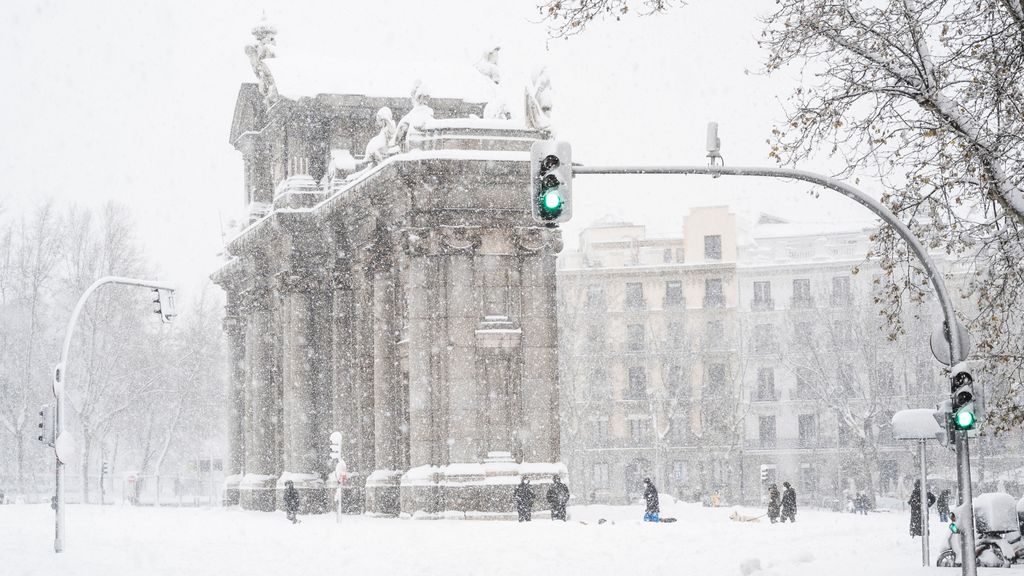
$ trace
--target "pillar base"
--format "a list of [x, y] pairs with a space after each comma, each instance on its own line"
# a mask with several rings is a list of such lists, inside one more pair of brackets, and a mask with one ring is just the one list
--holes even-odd
[[299, 514], [322, 514], [333, 510], [332, 502], [332, 495], [319, 475], [311, 473], [300, 473], [284, 472], [281, 477], [277, 479], [275, 489], [277, 506], [277, 510], [284, 510], [284, 497], [285, 483], [291, 481], [299, 494]]
[[365, 488], [366, 511], [371, 514], [385, 516], [398, 516], [401, 511], [400, 500], [400, 480], [403, 472], [396, 470], [376, 470], [366, 479]]
[[235, 506], [240, 504], [240, 496], [239, 485], [243, 477], [241, 474], [233, 474], [225, 477], [223, 488], [223, 496], [222, 505], [226, 507], [231, 506]]
[[[365, 483], [366, 479], [354, 474], [347, 479], [341, 486], [341, 512], [344, 514], [362, 514], [365, 509]], [[339, 505], [335, 499], [338, 489], [338, 482], [333, 478], [329, 478], [326, 482], [326, 488], [332, 502], [332, 506], [336, 507]]]
[[524, 477], [529, 479], [536, 497], [533, 508], [535, 512], [548, 509], [546, 495], [554, 475], [566, 476], [566, 466], [561, 463], [516, 463], [502, 453], [482, 463], [455, 463], [444, 466], [422, 466], [411, 469], [402, 476], [400, 486], [401, 516], [418, 518], [517, 519], [513, 495], [514, 489]]
[[255, 510], [271, 512], [276, 510], [275, 477], [270, 475], [246, 474], [241, 480], [238, 487], [239, 495], [239, 502], [242, 508], [248, 510]]

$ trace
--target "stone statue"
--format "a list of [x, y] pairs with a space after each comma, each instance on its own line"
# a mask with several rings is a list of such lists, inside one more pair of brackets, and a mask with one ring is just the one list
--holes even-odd
[[551, 85], [546, 67], [541, 67], [534, 72], [525, 88], [525, 121], [528, 128], [548, 129], [552, 126], [550, 116], [552, 108]]
[[397, 128], [393, 118], [392, 111], [387, 107], [381, 107], [376, 114], [376, 125], [380, 130], [378, 134], [370, 139], [366, 147], [365, 154], [365, 159], [373, 165], [381, 163], [389, 154], [390, 148], [395, 145], [395, 138], [397, 134]]
[[394, 142], [400, 145], [408, 144], [409, 128], [417, 128], [423, 125], [424, 122], [433, 119], [433, 109], [428, 105], [430, 100], [430, 93], [427, 87], [422, 83], [417, 81], [412, 90], [411, 99], [413, 107], [409, 112], [402, 117], [397, 126]]
[[265, 18], [262, 22], [251, 30], [257, 43], [245, 46], [245, 52], [256, 75], [259, 82], [259, 89], [266, 105], [271, 106], [279, 97], [275, 82], [270, 69], [263, 60], [275, 57], [276, 37], [276, 28], [267, 24]]
[[512, 118], [501, 94], [501, 76], [498, 59], [501, 47], [497, 45], [484, 53], [473, 66], [490, 81], [492, 93], [490, 98], [483, 111], [484, 119], [507, 119]]

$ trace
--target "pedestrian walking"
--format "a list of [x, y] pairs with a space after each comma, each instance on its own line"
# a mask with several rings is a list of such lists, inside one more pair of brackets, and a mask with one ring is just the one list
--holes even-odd
[[[922, 493], [920, 480], [916, 480], [914, 488], [908, 501], [910, 508], [910, 534], [912, 537], [921, 535], [922, 516], [921, 513]], [[934, 495], [929, 491], [927, 494], [927, 506], [930, 507], [935, 503], [936, 499]]]
[[526, 478], [522, 478], [521, 482], [514, 490], [513, 495], [513, 499], [517, 510], [519, 522], [527, 522], [532, 520], [532, 508], [535, 496], [529, 485], [529, 480]]
[[649, 477], [643, 480], [644, 486], [644, 490], [643, 495], [646, 507], [645, 510], [644, 521], [651, 522], [660, 522], [660, 510], [658, 492]]
[[943, 489], [940, 494], [937, 501], [937, 511], [941, 522], [946, 523], [948, 520], [950, 510], [949, 505], [951, 493], [949, 489]]
[[783, 483], [784, 489], [781, 501], [781, 522], [784, 523], [788, 519], [795, 524], [795, 518], [797, 506], [795, 490], [788, 481]]
[[777, 485], [773, 483], [769, 486], [768, 493], [768, 507], [767, 514], [771, 523], [775, 523], [779, 520], [781, 503], [780, 500], [780, 494]]
[[292, 481], [289, 480], [285, 482], [285, 488], [283, 497], [283, 501], [287, 519], [296, 524], [301, 521], [297, 519], [297, 515], [299, 508], [300, 498], [299, 494]]
[[560, 479], [559, 475], [553, 475], [553, 485], [549, 489], [546, 496], [548, 502], [551, 508], [551, 516], [552, 520], [559, 520], [566, 521], [566, 507], [570, 497], [570, 493], [568, 488]]

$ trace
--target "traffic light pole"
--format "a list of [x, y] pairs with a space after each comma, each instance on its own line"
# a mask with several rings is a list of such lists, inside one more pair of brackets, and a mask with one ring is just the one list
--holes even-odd
[[[842, 181], [825, 175], [800, 170], [774, 167], [708, 166], [574, 166], [572, 168], [573, 176], [580, 175], [602, 174], [611, 175], [674, 174], [678, 175], [691, 174], [718, 176], [746, 176], [788, 179], [804, 181], [831, 189], [857, 202], [867, 208], [895, 230], [906, 243], [923, 266], [940, 305], [947, 326], [956, 326], [956, 315], [941, 273], [921, 243], [911, 230], [884, 205], [861, 190]], [[961, 527], [962, 557], [962, 573], [966, 576], [976, 576], [975, 538], [971, 481], [967, 431], [956, 431], [957, 470], [960, 502], [964, 505]], [[951, 358], [962, 359], [961, 343], [959, 338], [949, 338]]]
[[69, 353], [73, 332], [82, 309], [88, 298], [100, 287], [107, 284], [117, 284], [139, 286], [154, 289], [173, 291], [173, 286], [163, 282], [134, 279], [125, 277], [107, 276], [99, 279], [89, 286], [78, 300], [67, 325], [61, 356], [54, 370], [53, 391], [56, 400], [55, 404], [56, 466], [54, 507], [55, 511], [55, 535], [54, 548], [57, 553], [64, 551], [65, 539], [65, 501], [64, 464], [61, 457], [68, 458], [73, 450], [73, 443], [70, 436], [64, 434], [64, 407], [66, 383], [66, 363]]

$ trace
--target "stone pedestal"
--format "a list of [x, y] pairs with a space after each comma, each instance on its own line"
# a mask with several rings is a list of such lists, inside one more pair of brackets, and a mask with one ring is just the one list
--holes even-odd
[[251, 474], [246, 474], [242, 479], [239, 485], [239, 503], [243, 509], [273, 512], [277, 509], [277, 502], [275, 486], [275, 477], [267, 475]]

